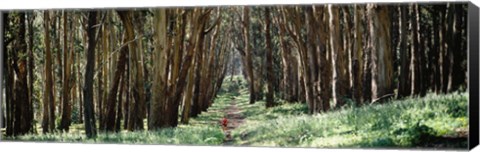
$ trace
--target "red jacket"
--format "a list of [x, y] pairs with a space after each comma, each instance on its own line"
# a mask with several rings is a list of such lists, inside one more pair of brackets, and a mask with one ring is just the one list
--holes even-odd
[[223, 118], [222, 122], [222, 126], [226, 127], [228, 123], [228, 122], [227, 118]]

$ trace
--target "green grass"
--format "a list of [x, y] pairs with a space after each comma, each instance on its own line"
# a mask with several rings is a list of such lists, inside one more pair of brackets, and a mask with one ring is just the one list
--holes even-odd
[[466, 148], [468, 141], [464, 138], [456, 138], [461, 131], [468, 133], [468, 124], [467, 107], [468, 93], [455, 93], [444, 95], [429, 94], [421, 98], [407, 98], [403, 100], [396, 100], [383, 104], [370, 105], [359, 107], [345, 107], [337, 110], [315, 115], [308, 115], [306, 105], [299, 103], [289, 103], [277, 99], [278, 106], [265, 110], [265, 101], [258, 101], [254, 104], [249, 104], [249, 95], [245, 81], [238, 77], [234, 77], [234, 83], [230, 82], [228, 76], [222, 87], [221, 92], [207, 112], [203, 112], [196, 118], [192, 118], [188, 125], [182, 124], [175, 128], [168, 128], [157, 131], [145, 131], [112, 133], [108, 134], [100, 133], [96, 139], [86, 139], [83, 130], [83, 124], [74, 124], [70, 133], [38, 134], [33, 134], [12, 138], [6, 140], [36, 141], [78, 142], [95, 143], [161, 144], [200, 145], [223, 145], [224, 134], [217, 122], [224, 116], [223, 110], [229, 106], [231, 101], [235, 100], [240, 111], [245, 118], [245, 122], [232, 132], [233, 140], [229, 145], [291, 147], [325, 147], [329, 148], [344, 147], [353, 148], [362, 147], [389, 148], [393, 147], [398, 148], [432, 147], [439, 146], [445, 148]]
[[223, 143], [223, 133], [219, 130], [221, 129], [216, 127], [196, 126], [180, 126], [177, 128], [170, 128], [164, 129], [157, 131], [142, 131], [132, 132], [110, 133], [108, 134], [104, 133], [100, 133], [96, 139], [87, 139], [84, 134], [76, 133], [59, 133], [40, 135], [27, 135], [19, 137], [12, 140], [29, 141], [44, 141], [67, 142], [101, 143], [117, 143], [140, 144], [176, 144], [189, 145], [193, 144], [198, 145], [217, 145]]
[[240, 96], [239, 99], [244, 99], [238, 104], [244, 106], [243, 112], [251, 116], [247, 118], [247, 124], [240, 127], [233, 132], [236, 145], [295, 147], [382, 147], [386, 148], [391, 147], [427, 147], [432, 143], [437, 145], [444, 144], [443, 147], [452, 148], [466, 148], [467, 144], [466, 138], [454, 143], [442, 140], [442, 137], [453, 136], [457, 134], [456, 129], [468, 130], [467, 103], [468, 93], [462, 93], [460, 94], [438, 95], [430, 94], [422, 98], [409, 98], [404, 100], [394, 101], [385, 104], [341, 109], [337, 111], [328, 112], [323, 114], [311, 115], [305, 114], [307, 109], [304, 105], [298, 104], [284, 104], [274, 108], [266, 110], [263, 109], [264, 102], [258, 102], [253, 105], [248, 105], [246, 97]]
[[89, 139], [85, 137], [83, 124], [73, 124], [69, 133], [59, 133], [59, 132], [47, 134], [42, 134], [41, 131], [40, 125], [37, 125], [38, 134], [28, 134], [23, 136], [3, 138], [6, 140], [15, 141], [34, 141], [57, 142], [71, 142], [94, 143], [115, 143], [138, 144], [158, 144], [203, 145], [219, 145], [223, 144], [224, 135], [222, 130], [217, 121], [223, 117], [223, 109], [230, 105], [231, 95], [226, 94], [216, 98], [214, 102], [207, 112], [203, 112], [198, 117], [190, 119], [189, 124], [181, 124], [175, 128], [167, 128], [156, 131], [136, 131], [134, 132], [122, 131], [118, 133], [99, 133], [96, 139]]

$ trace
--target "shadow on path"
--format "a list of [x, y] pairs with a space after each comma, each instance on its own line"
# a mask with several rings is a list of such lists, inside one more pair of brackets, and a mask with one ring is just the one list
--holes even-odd
[[224, 131], [225, 137], [224, 141], [224, 145], [232, 145], [233, 143], [233, 139], [231, 135], [231, 131], [235, 129], [239, 126], [244, 123], [244, 120], [245, 118], [240, 111], [237, 106], [235, 101], [234, 99], [226, 109], [224, 109], [224, 114], [225, 114], [228, 121], [227, 126]]

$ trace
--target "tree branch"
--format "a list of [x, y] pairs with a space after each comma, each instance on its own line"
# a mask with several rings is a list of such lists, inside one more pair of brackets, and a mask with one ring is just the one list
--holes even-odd
[[208, 29], [204, 31], [203, 34], [207, 34], [213, 30], [214, 28], [215, 27], [219, 24], [221, 20], [220, 21], [221, 15], [218, 10], [217, 12], [218, 16], [216, 20], [213, 25], [208, 28], [206, 28]]

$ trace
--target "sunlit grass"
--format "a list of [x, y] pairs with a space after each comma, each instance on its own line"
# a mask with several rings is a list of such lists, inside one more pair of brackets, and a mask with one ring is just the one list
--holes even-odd
[[[155, 131], [149, 131], [147, 130], [130, 132], [124, 130], [118, 133], [107, 133], [99, 132], [97, 138], [91, 139], [86, 138], [83, 124], [73, 124], [69, 132], [65, 133], [57, 132], [53, 133], [43, 134], [40, 125], [37, 125], [37, 130], [38, 134], [29, 134], [22, 136], [5, 138], [6, 140], [21, 141], [68, 142], [97, 143], [114, 143], [137, 144], [158, 144], [203, 145], [219, 145], [223, 144], [224, 135], [221, 128], [217, 122], [223, 117], [223, 109], [230, 105], [232, 97], [227, 93], [216, 98], [211, 107], [206, 112], [202, 112], [198, 117], [190, 119], [189, 124], [181, 124], [175, 128], [166, 128]], [[147, 126], [147, 120], [145, 120], [144, 126]]]
[[176, 128], [170, 128], [162, 129], [158, 131], [141, 131], [131, 132], [109, 133], [100, 133], [96, 139], [87, 139], [84, 134], [74, 133], [58, 133], [39, 135], [27, 135], [16, 138], [13, 140], [32, 141], [44, 141], [67, 142], [101, 143], [117, 143], [140, 144], [168, 144], [197, 145], [217, 145], [223, 143], [223, 134], [221, 131], [220, 127], [214, 126], [188, 126], [182, 125]]
[[[236, 144], [242, 145], [265, 146], [298, 147], [415, 147], [417, 146], [422, 147], [425, 141], [435, 137], [450, 136], [456, 135], [455, 129], [468, 129], [467, 105], [468, 93], [455, 93], [446, 95], [439, 95], [429, 94], [425, 97], [421, 98], [409, 98], [380, 105], [346, 108], [322, 114], [312, 115], [305, 115], [306, 107], [301, 104], [284, 104], [268, 110], [263, 109], [264, 102], [257, 103], [253, 105], [247, 105], [248, 98], [239, 104], [249, 108], [243, 110], [244, 113], [253, 115], [247, 118], [247, 125], [243, 125], [233, 132]], [[462, 143], [452, 143], [447, 147], [464, 148], [468, 145], [465, 139]]]
[[[438, 144], [443, 144], [443, 147], [466, 148], [468, 140], [462, 138], [458, 141], [441, 140], [437, 138], [458, 136], [458, 130], [468, 131], [468, 122], [467, 109], [468, 93], [455, 93], [444, 95], [427, 94], [427, 96], [420, 98], [412, 97], [401, 100], [396, 100], [383, 104], [366, 105], [359, 107], [346, 107], [320, 114], [307, 115], [307, 105], [300, 103], [288, 103], [279, 99], [275, 99], [278, 106], [266, 109], [264, 100], [258, 101], [254, 104], [249, 104], [249, 93], [242, 77], [234, 77], [234, 82], [230, 82], [228, 76], [219, 94], [210, 108], [206, 112], [202, 112], [198, 117], [191, 119], [189, 124], [181, 124], [175, 128], [167, 128], [156, 131], [138, 131], [134, 132], [122, 131], [118, 133], [100, 133], [96, 139], [87, 139], [84, 134], [83, 124], [74, 124], [69, 133], [33, 134], [7, 139], [11, 140], [99, 143], [157, 144], [204, 145], [223, 145], [224, 135], [217, 121], [225, 115], [224, 110], [234, 101], [245, 119], [244, 123], [232, 132], [233, 142], [228, 144], [248, 146], [302, 147], [325, 147], [329, 148], [342, 147], [384, 147], [388, 148], [395, 147], [424, 147], [431, 143]], [[38, 124], [38, 131], [42, 132]]]

